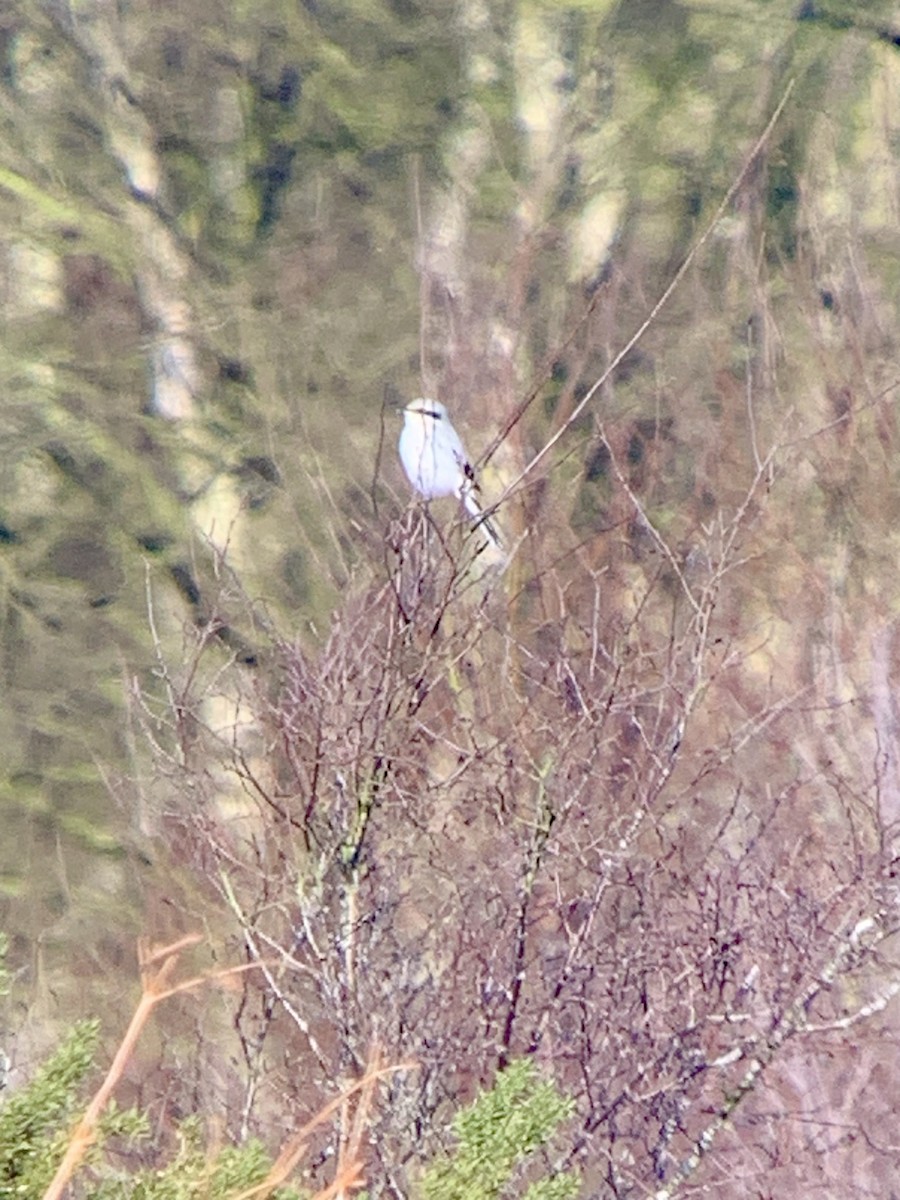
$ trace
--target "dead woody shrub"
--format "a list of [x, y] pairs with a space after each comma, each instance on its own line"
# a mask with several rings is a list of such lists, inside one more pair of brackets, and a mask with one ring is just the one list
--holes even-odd
[[[851, 708], [828, 700], [822, 678], [787, 688], [759, 666], [769, 661], [772, 637], [750, 604], [769, 542], [769, 497], [778, 485], [774, 454], [762, 457], [733, 516], [693, 530], [690, 552], [678, 553], [652, 528], [638, 500], [604, 567], [537, 545], [531, 566], [554, 610], [538, 612], [533, 584], [513, 593], [509, 577], [479, 571], [475, 539], [414, 522], [391, 532], [384, 579], [347, 596], [319, 649], [284, 639], [254, 703], [265, 749], [253, 761], [235, 750], [228, 763], [247, 800], [240, 814], [218, 815], [213, 801], [181, 819], [239, 929], [248, 959], [269, 964], [248, 980], [238, 1029], [244, 1056], [246, 1114], [303, 1091], [299, 1082], [360, 1073], [374, 1038], [389, 1057], [412, 1056], [421, 1069], [391, 1080], [389, 1102], [373, 1116], [374, 1177], [385, 1191], [407, 1192], [410, 1165], [444, 1141], [447, 1116], [508, 1060], [533, 1054], [578, 1103], [579, 1131], [558, 1165], [577, 1165], [596, 1192], [670, 1195], [727, 1176], [728, 1196], [754, 1195], [761, 1159], [785, 1184], [814, 1169], [835, 1175], [851, 1161], [874, 1178], [890, 1163], [890, 1150], [817, 1149], [835, 1113], [869, 1138], [880, 1115], [874, 1098], [849, 1113], [843, 1087], [848, 1029], [872, 1031], [896, 987], [884, 956], [895, 918], [886, 903], [886, 851], [875, 794], [851, 769], [866, 754], [866, 733]], [[876, 1063], [875, 1037], [862, 1057], [852, 1054], [858, 1094]]]

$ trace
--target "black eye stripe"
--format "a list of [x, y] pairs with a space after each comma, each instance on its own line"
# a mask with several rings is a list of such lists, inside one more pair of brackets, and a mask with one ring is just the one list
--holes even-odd
[[423, 416], [427, 416], [432, 418], [435, 420], [441, 420], [442, 415], [439, 411], [435, 410], [424, 410], [419, 410]]

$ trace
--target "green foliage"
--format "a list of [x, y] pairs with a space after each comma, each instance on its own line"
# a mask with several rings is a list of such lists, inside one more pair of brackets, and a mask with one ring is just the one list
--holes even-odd
[[[425, 1174], [422, 1191], [427, 1200], [487, 1200], [501, 1196], [529, 1155], [547, 1143], [558, 1127], [573, 1112], [573, 1102], [560, 1094], [552, 1083], [539, 1080], [536, 1069], [530, 1061], [522, 1060], [512, 1064], [499, 1075], [492, 1089], [482, 1094], [453, 1120], [453, 1128], [461, 1143], [455, 1153], [435, 1163]], [[535, 1180], [524, 1193], [526, 1200], [564, 1200], [577, 1194], [580, 1184], [576, 1175], [566, 1174]]]
[[77, 1095], [79, 1087], [91, 1067], [99, 1035], [99, 1022], [83, 1021], [75, 1026], [29, 1084], [9, 1098], [0, 1110], [0, 1200], [15, 1197], [20, 1200], [40, 1197], [52, 1178], [65, 1144], [65, 1135], [77, 1112]]
[[[81, 1086], [93, 1064], [99, 1035], [99, 1021], [84, 1021], [75, 1026], [32, 1080], [0, 1107], [0, 1200], [40, 1200], [61, 1159], [76, 1120], [84, 1106]], [[201, 1121], [194, 1117], [179, 1125], [179, 1150], [165, 1167], [112, 1172], [100, 1153], [111, 1137], [133, 1140], [147, 1134], [147, 1119], [132, 1109], [122, 1113], [111, 1106], [101, 1122], [89, 1160], [93, 1167], [90, 1185], [75, 1190], [96, 1200], [189, 1200], [194, 1197], [210, 1200], [232, 1196], [263, 1181], [272, 1162], [259, 1142], [253, 1141], [239, 1147], [227, 1146], [212, 1157], [203, 1139]], [[277, 1200], [295, 1200], [297, 1193], [291, 1189], [280, 1189], [273, 1194]]]
[[[169, 1164], [160, 1169], [146, 1169], [105, 1180], [91, 1189], [92, 1200], [192, 1200], [196, 1198], [206, 1200], [232, 1196], [257, 1185], [264, 1179], [272, 1162], [260, 1142], [251, 1141], [239, 1147], [225, 1146], [212, 1157], [203, 1134], [202, 1123], [199, 1118], [189, 1118], [179, 1126], [180, 1148]], [[281, 1188], [272, 1193], [276, 1200], [294, 1200], [299, 1194], [292, 1188]]]
[[[561, 1123], [572, 1113], [574, 1103], [560, 1095], [552, 1083], [540, 1080], [532, 1063], [521, 1060], [502, 1072], [494, 1086], [456, 1116], [452, 1126], [461, 1143], [455, 1153], [436, 1162], [424, 1176], [423, 1193], [429, 1200], [489, 1200], [504, 1195], [531, 1155], [547, 1143]], [[0, 1200], [39, 1200], [54, 1174], [83, 1103], [82, 1086], [93, 1065], [99, 1036], [98, 1021], [84, 1021], [75, 1026], [31, 1081], [0, 1107]], [[87, 1189], [76, 1182], [76, 1190], [97, 1200], [214, 1200], [252, 1188], [264, 1179], [272, 1163], [262, 1144], [254, 1140], [240, 1147], [226, 1146], [211, 1156], [200, 1118], [189, 1118], [178, 1127], [179, 1149], [165, 1166], [113, 1171], [101, 1153], [111, 1136], [133, 1139], [147, 1134], [146, 1120], [134, 1110], [121, 1113], [112, 1108], [103, 1119], [91, 1153], [92, 1177]], [[536, 1178], [522, 1194], [528, 1200], [568, 1200], [577, 1194], [579, 1182], [573, 1174]], [[277, 1200], [296, 1200], [300, 1193], [291, 1188], [282, 1188], [273, 1193]]]

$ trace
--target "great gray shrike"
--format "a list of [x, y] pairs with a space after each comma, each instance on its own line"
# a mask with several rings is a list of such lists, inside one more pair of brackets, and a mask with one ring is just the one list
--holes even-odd
[[497, 549], [502, 550], [502, 543], [495, 528], [478, 503], [476, 495], [478, 489], [473, 470], [459, 436], [451, 423], [445, 404], [426, 398], [416, 398], [403, 409], [404, 423], [398, 446], [400, 459], [406, 474], [415, 490], [427, 500], [452, 495], [457, 497]]

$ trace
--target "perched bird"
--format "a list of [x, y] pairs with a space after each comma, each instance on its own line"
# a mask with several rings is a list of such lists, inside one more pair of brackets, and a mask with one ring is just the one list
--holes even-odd
[[495, 527], [480, 507], [476, 497], [478, 489], [473, 470], [459, 436], [451, 423], [445, 405], [432, 399], [416, 398], [403, 409], [404, 423], [398, 446], [400, 459], [406, 474], [415, 490], [427, 500], [452, 495], [457, 497], [497, 549], [502, 549], [502, 543]]

